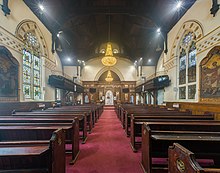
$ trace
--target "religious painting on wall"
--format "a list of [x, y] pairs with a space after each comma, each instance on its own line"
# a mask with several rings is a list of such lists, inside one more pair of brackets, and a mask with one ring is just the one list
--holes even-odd
[[0, 46], [0, 100], [3, 101], [18, 101], [18, 62], [12, 55], [8, 49], [3, 46]]
[[215, 98], [220, 97], [220, 46], [216, 46], [218, 47], [214, 47], [202, 61], [200, 65], [200, 74], [201, 78], [200, 83], [200, 97], [203, 98]]

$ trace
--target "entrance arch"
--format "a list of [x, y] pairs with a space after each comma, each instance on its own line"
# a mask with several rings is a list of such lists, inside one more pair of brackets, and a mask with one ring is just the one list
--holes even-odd
[[108, 90], [105, 95], [105, 105], [113, 105], [113, 92], [110, 90]]

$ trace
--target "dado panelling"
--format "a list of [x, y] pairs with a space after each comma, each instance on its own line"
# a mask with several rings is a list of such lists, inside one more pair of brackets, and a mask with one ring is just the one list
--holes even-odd
[[166, 106], [171, 108], [174, 107], [179, 107], [179, 109], [184, 110], [191, 110], [192, 112], [192, 114], [199, 115], [201, 115], [205, 113], [213, 113], [215, 115], [215, 119], [218, 120], [220, 120], [220, 108], [218, 103], [201, 103], [185, 102], [166, 102]]

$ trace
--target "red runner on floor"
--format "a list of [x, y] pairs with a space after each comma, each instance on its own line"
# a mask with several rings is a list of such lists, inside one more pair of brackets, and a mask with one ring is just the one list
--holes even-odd
[[[110, 109], [106, 109], [103, 113], [101, 117], [96, 124], [94, 129], [92, 130], [92, 134], [89, 134], [88, 141], [84, 144], [80, 145], [80, 153], [79, 157], [74, 165], [67, 165], [67, 173], [141, 173], [143, 172], [140, 165], [140, 154], [133, 152], [130, 147], [129, 140], [126, 136], [118, 119], [115, 112]], [[69, 161], [71, 156], [67, 156], [67, 164]]]

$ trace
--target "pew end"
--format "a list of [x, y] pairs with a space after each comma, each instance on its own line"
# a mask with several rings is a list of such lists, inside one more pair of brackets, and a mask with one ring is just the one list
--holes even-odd
[[[203, 168], [200, 164], [198, 160], [196, 160], [194, 153], [190, 151], [181, 145], [177, 143], [174, 143], [173, 146], [169, 146], [168, 150], [168, 154], [169, 158], [168, 161], [168, 165], [169, 173], [180, 173], [184, 172], [191, 173], [220, 173], [220, 169], [218, 168]], [[209, 160], [206, 161], [209, 162]]]
[[65, 173], [66, 166], [65, 151], [65, 134], [63, 130], [64, 129], [59, 129], [55, 131], [54, 131], [50, 140], [50, 148], [52, 152], [52, 162], [51, 167], [52, 173]]

